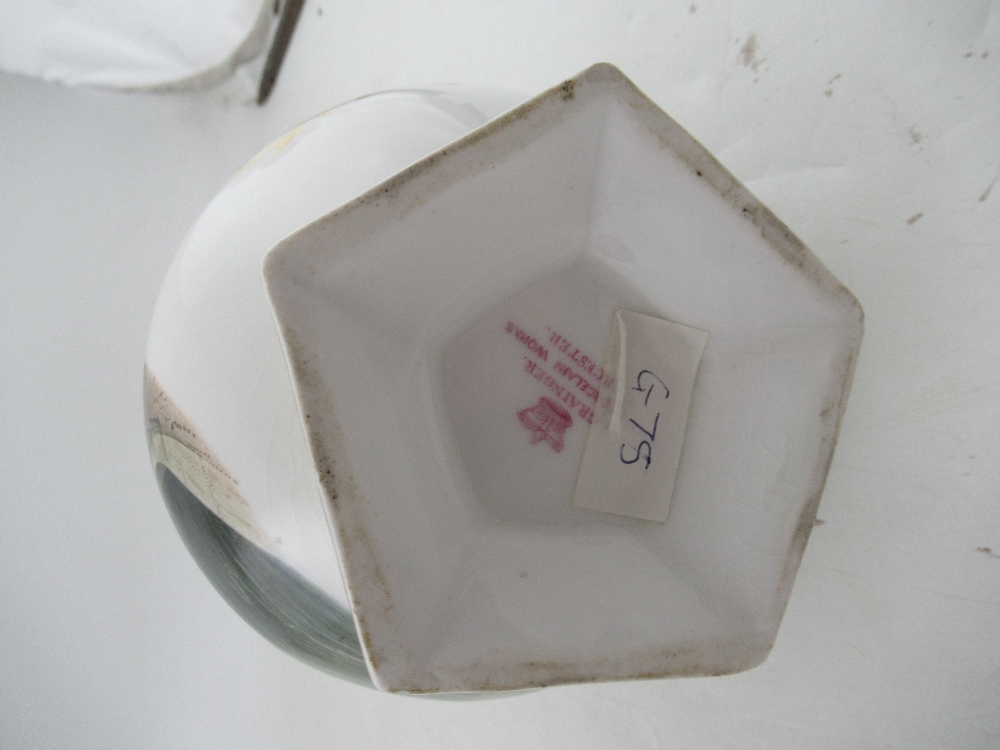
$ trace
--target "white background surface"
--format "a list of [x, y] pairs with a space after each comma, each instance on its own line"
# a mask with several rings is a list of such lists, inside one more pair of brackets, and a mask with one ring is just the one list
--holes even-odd
[[[7, 748], [544, 748], [672, 747], [685, 748], [995, 748], [1000, 742], [1000, 345], [1000, 187], [1000, 10], [994, 3], [776, 2], [762, 8], [715, 2], [400, 3], [309, 0], [274, 94], [263, 110], [247, 104], [251, 89], [238, 80], [201, 93], [143, 95], [74, 90], [11, 76], [0, 77], [0, 708], [0, 746]], [[820, 512], [774, 652], [761, 668], [733, 677], [559, 688], [480, 703], [443, 703], [387, 696], [336, 681], [277, 652], [226, 607], [188, 557], [156, 492], [142, 434], [141, 381], [144, 338], [159, 284], [175, 249], [202, 207], [238, 166], [268, 141], [321, 109], [373, 90], [448, 81], [502, 84], [534, 93], [601, 59], [613, 62], [700, 140], [785, 221], [860, 299], [867, 313], [867, 333], [844, 426]]]

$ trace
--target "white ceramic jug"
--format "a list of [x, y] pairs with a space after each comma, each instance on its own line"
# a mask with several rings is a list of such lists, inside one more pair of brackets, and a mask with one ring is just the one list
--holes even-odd
[[511, 690], [570, 682], [731, 673], [759, 664], [771, 648], [812, 523], [836, 440], [862, 331], [861, 307], [799, 240], [693, 139], [610, 65], [598, 65], [519, 106], [501, 91], [390, 92], [350, 102], [304, 124], [259, 154], [214, 198], [185, 241], [161, 291], [149, 340], [145, 389], [151, 452], [163, 495], [189, 549], [218, 590], [244, 618], [281, 648], [339, 676], [396, 693], [439, 693]]

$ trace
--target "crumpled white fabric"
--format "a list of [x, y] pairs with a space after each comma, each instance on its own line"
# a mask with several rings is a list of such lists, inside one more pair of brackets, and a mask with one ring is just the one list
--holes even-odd
[[0, 0], [0, 69], [68, 84], [81, 84], [112, 88], [152, 88], [192, 86], [211, 83], [228, 75], [236, 66], [262, 52], [274, 13], [271, 0]]

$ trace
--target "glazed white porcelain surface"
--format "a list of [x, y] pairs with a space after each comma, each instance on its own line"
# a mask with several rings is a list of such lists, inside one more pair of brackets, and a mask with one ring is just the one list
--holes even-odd
[[196, 428], [201, 439], [234, 478], [261, 531], [279, 557], [346, 607], [347, 600], [332, 546], [318, 486], [304, 438], [281, 345], [261, 278], [260, 264], [266, 251], [282, 238], [392, 174], [508, 108], [517, 100], [501, 91], [455, 91], [444, 92], [393, 92], [365, 98], [321, 114], [272, 144], [241, 170], [209, 205], [190, 232], [170, 270], [159, 297], [148, 341], [147, 366], [162, 388]]
[[[369, 671], [378, 687], [389, 691], [426, 692], [512, 689], [566, 682], [730, 673], [760, 664], [771, 648], [815, 514], [836, 439], [862, 331], [861, 307], [807, 249], [695, 141], [612, 67], [600, 64], [449, 145], [276, 244], [263, 270], [281, 329], [314, 465], [296, 464], [297, 481], [312, 488], [319, 474]], [[556, 393], [553, 383], [530, 372], [530, 364], [584, 368], [602, 360], [616, 309], [634, 310], [710, 332], [695, 385], [670, 517], [662, 524], [573, 508], [572, 499], [588, 427], [584, 399], [556, 442], [537, 441], [518, 414]], [[264, 411], [227, 438], [237, 461], [241, 441], [283, 419], [289, 444], [299, 440], [286, 371], [270, 366], [244, 381], [243, 404], [269, 401]], [[192, 267], [208, 291], [235, 245], [222, 228], [211, 240], [219, 259]], [[206, 336], [206, 353], [229, 347], [231, 357], [254, 360], [243, 344]], [[192, 392], [176, 392], [209, 408], [210, 390], [190, 378]], [[319, 501], [297, 519], [319, 521]], [[225, 316], [232, 300], [213, 296]], [[212, 423], [219, 436], [234, 428]]]

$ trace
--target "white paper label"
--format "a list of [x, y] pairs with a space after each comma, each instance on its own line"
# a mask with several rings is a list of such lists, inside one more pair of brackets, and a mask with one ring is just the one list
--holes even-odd
[[578, 507], [664, 523], [669, 513], [697, 370], [709, 334], [698, 329], [630, 311], [621, 310], [616, 313], [604, 370], [609, 375], [602, 384], [593, 422], [590, 427], [572, 504]]

